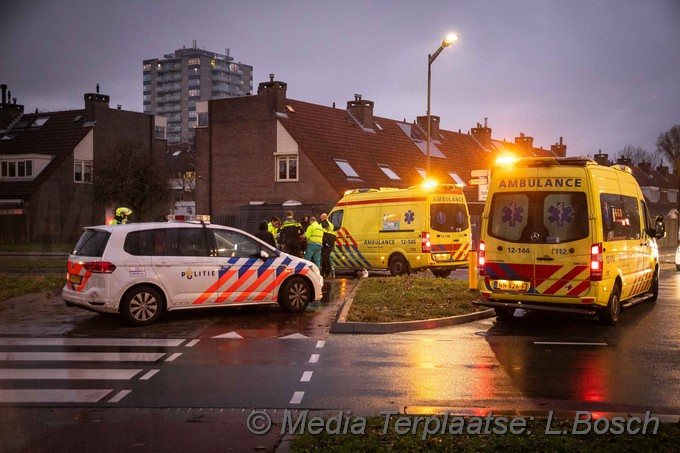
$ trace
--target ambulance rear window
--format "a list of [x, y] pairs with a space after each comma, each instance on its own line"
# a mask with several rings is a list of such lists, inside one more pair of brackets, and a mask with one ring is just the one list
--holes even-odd
[[110, 233], [106, 231], [101, 231], [90, 229], [86, 229], [77, 243], [72, 253], [73, 255], [91, 257], [102, 257], [110, 236]]
[[469, 226], [469, 220], [467, 210], [465, 204], [453, 203], [433, 203], [430, 208], [431, 229], [440, 232], [460, 232], [466, 230]]
[[488, 234], [493, 237], [506, 241], [522, 243], [563, 243], [585, 238], [589, 236], [588, 217], [588, 209], [585, 192], [518, 192], [516, 193], [498, 193], [493, 196], [489, 213]]

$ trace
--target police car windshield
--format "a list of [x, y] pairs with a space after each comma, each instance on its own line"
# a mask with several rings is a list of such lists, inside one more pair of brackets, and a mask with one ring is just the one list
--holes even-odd
[[488, 235], [506, 241], [521, 243], [562, 243], [586, 238], [589, 234], [588, 209], [585, 192], [513, 192], [511, 193], [498, 193], [493, 196], [489, 212]]
[[465, 204], [453, 203], [432, 203], [430, 209], [430, 226], [432, 230], [443, 232], [461, 232], [468, 228], [468, 216]]

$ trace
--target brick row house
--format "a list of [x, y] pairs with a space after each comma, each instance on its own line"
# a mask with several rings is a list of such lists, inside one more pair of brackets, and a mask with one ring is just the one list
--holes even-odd
[[[198, 127], [195, 137], [196, 167], [196, 212], [210, 214], [214, 221], [254, 231], [259, 220], [282, 215], [290, 208], [299, 220], [304, 215], [317, 215], [332, 208], [346, 190], [358, 188], [394, 187], [403, 188], [423, 183], [426, 171], [426, 116], [419, 116], [413, 123], [380, 117], [374, 115], [374, 103], [357, 95], [343, 108], [313, 104], [286, 98], [287, 83], [272, 80], [259, 84], [257, 95], [201, 102]], [[566, 145], [560, 143], [546, 150], [533, 147], [533, 138], [521, 134], [512, 142], [493, 140], [488, 124], [479, 124], [468, 133], [449, 131], [439, 127], [440, 117], [431, 115], [430, 177], [441, 183], [460, 184], [465, 192], [474, 224], [478, 221], [484, 206], [477, 187], [470, 185], [471, 171], [490, 169], [498, 154], [509, 153], [528, 156], [566, 156]]]
[[163, 162], [165, 154], [165, 119], [141, 113], [109, 108], [109, 96], [97, 93], [84, 94], [84, 109], [25, 114], [21, 105], [10, 103], [3, 84], [0, 111], [0, 163], [2, 171], [0, 175], [0, 243], [73, 243], [80, 235], [83, 226], [101, 224], [107, 221], [106, 207], [97, 205], [93, 199], [93, 182], [97, 174], [97, 163], [102, 156], [132, 147], [154, 156], [154, 162]]

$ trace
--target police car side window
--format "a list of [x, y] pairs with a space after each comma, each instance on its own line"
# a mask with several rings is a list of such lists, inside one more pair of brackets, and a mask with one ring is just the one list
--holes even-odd
[[167, 254], [170, 256], [210, 256], [210, 248], [208, 247], [206, 235], [203, 228], [169, 228], [164, 230], [166, 234], [166, 242]]
[[210, 230], [213, 232], [216, 246], [216, 256], [221, 257], [250, 258], [255, 258], [259, 257], [260, 246], [257, 242], [237, 232], [225, 230]]

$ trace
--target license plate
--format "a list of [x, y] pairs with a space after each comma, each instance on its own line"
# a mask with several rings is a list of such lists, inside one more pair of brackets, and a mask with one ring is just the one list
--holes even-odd
[[529, 282], [521, 281], [498, 280], [494, 280], [493, 285], [494, 289], [498, 290], [511, 291], [527, 291], [529, 287]]
[[69, 274], [69, 278], [70, 282], [77, 285], [81, 283], [82, 277], [81, 275], [71, 274]]

